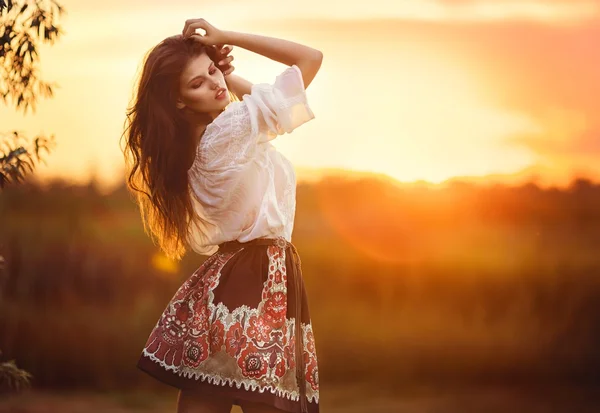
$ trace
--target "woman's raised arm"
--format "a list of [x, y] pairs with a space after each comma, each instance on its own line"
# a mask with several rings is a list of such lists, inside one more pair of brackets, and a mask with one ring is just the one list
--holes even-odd
[[191, 19], [186, 21], [182, 32], [184, 37], [192, 36], [198, 28], [205, 30], [206, 34], [199, 36], [198, 40], [207, 45], [226, 44], [234, 45], [259, 54], [289, 66], [296, 65], [302, 73], [304, 87], [307, 88], [314, 78], [320, 68], [323, 57], [323, 53], [316, 49], [295, 42], [277, 38], [260, 35], [221, 30], [212, 25], [202, 18], [197, 19]]
[[311, 83], [321, 66], [323, 55], [321, 51], [295, 42], [277, 38], [259, 35], [229, 31], [224, 31], [226, 43], [249, 50], [289, 66], [296, 65], [302, 73], [305, 89]]

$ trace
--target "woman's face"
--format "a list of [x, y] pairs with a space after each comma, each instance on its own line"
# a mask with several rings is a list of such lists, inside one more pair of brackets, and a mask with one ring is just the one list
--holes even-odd
[[[194, 112], [208, 113], [215, 117], [230, 103], [230, 99], [225, 80], [222, 73], [208, 56], [204, 53], [191, 59], [180, 76], [179, 83], [179, 98], [177, 102], [177, 106], [180, 110], [186, 107]], [[224, 92], [220, 94], [221, 99], [217, 99], [217, 94], [224, 89]]]

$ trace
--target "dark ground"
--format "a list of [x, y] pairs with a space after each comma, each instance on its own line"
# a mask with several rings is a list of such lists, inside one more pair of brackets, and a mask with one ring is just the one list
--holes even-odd
[[[391, 412], [414, 413], [584, 413], [600, 413], [600, 387], [590, 388], [546, 388], [524, 391], [518, 389], [496, 388], [472, 388], [448, 391], [416, 390], [408, 394], [393, 395], [369, 390], [363, 387], [347, 387], [343, 388], [323, 388], [322, 393], [321, 410], [325, 413], [386, 413]], [[160, 395], [149, 393], [111, 393], [107, 394], [91, 393], [53, 393], [34, 391], [29, 391], [20, 395], [4, 396], [0, 401], [0, 413], [91, 413], [100, 412], [121, 413], [144, 412], [175, 412], [175, 393], [167, 393]], [[234, 407], [231, 412], [240, 413], [241, 409]]]

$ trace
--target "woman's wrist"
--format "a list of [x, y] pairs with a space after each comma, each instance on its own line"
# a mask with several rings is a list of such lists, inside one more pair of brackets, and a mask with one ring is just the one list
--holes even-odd
[[233, 31], [229, 31], [225, 30], [227, 31], [222, 31], [223, 36], [225, 40], [224, 40], [223, 44], [228, 44], [233, 46], [237, 46], [235, 43], [235, 35], [238, 33]]

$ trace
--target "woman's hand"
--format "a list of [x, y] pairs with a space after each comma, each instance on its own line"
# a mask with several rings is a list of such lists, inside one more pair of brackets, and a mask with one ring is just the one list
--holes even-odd
[[[207, 46], [214, 49], [216, 54], [217, 62], [216, 61], [217, 66], [222, 72], [224, 76], [228, 75], [234, 71], [235, 67], [230, 62], [234, 60], [234, 56], [228, 54], [232, 51], [233, 46], [229, 45], [218, 44], [214, 46]], [[190, 35], [191, 40], [192, 39], [200, 41], [201, 35], [194, 33]]]
[[[211, 46], [228, 43], [228, 38], [226, 32], [220, 30], [209, 23], [203, 18], [193, 19], [186, 20], [182, 34], [185, 39], [194, 34], [198, 36], [198, 41], [207, 46]], [[205, 31], [204, 35], [195, 32], [199, 28]]]
[[231, 63], [234, 59], [234, 56], [229, 54], [232, 50], [233, 46], [219, 44], [214, 47], [216, 47], [217, 54], [217, 58], [220, 59], [217, 63], [217, 65], [222, 72], [224, 76], [231, 74], [235, 68]]

